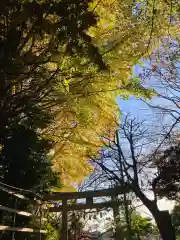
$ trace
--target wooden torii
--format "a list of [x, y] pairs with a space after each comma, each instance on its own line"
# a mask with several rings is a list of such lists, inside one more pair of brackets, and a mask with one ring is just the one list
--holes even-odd
[[[58, 192], [54, 193], [51, 195], [46, 197], [45, 200], [62, 201], [62, 205], [56, 207], [52, 207], [48, 210], [51, 212], [62, 212], [62, 224], [61, 239], [64, 240], [68, 240], [68, 212], [70, 211], [86, 209], [94, 209], [94, 208], [98, 209], [107, 208], [111, 207], [113, 210], [114, 218], [116, 219], [118, 215], [118, 207], [121, 203], [118, 199], [118, 194], [123, 194], [129, 191], [123, 187], [114, 187], [116, 188], [112, 188], [106, 189], [93, 191], [79, 192], [63, 192], [65, 193]], [[111, 201], [105, 202], [94, 203], [93, 198], [97, 198], [98, 197], [111, 197]], [[71, 204], [68, 204], [68, 200], [72, 200], [73, 199], [86, 199], [86, 203]]]

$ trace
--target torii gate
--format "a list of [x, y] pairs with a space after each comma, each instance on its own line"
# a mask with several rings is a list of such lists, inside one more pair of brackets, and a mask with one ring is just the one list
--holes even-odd
[[[49, 209], [51, 213], [52, 212], [62, 212], [62, 226], [61, 239], [64, 240], [68, 240], [68, 211], [71, 211], [85, 209], [94, 209], [92, 208], [100, 209], [109, 207], [113, 208], [113, 212], [115, 220], [116, 220], [119, 210], [118, 212], [118, 207], [121, 203], [117, 198], [119, 194], [122, 194], [126, 192], [129, 192], [127, 188], [121, 187], [114, 187], [116, 188], [112, 188], [106, 189], [93, 191], [79, 192], [58, 192], [54, 193], [51, 195], [46, 197], [45, 200], [54, 200], [59, 201], [57, 200], [62, 200], [62, 205], [57, 207], [53, 207]], [[93, 202], [93, 198], [100, 197], [106, 197], [111, 197], [111, 201], [105, 202], [95, 203]], [[83, 204], [84, 203], [73, 204], [69, 205], [67, 200], [78, 199], [82, 199], [85, 198], [87, 203]]]

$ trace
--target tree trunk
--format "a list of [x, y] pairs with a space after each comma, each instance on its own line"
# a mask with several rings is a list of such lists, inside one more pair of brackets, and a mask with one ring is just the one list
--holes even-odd
[[146, 206], [153, 216], [155, 220], [160, 233], [162, 239], [165, 240], [176, 240], [175, 228], [173, 227], [171, 219], [171, 214], [170, 216], [169, 211], [161, 211], [158, 209], [157, 202], [152, 200], [149, 200], [140, 189], [139, 186], [137, 186], [133, 185], [132, 188], [133, 189], [137, 197], [138, 196], [145, 206]]
[[171, 217], [169, 213], [169, 211], [159, 211], [159, 210], [157, 211], [153, 214], [153, 211], [152, 213], [154, 216], [156, 222], [161, 236], [163, 240], [176, 240], [176, 236], [174, 227], [173, 226], [171, 221]]

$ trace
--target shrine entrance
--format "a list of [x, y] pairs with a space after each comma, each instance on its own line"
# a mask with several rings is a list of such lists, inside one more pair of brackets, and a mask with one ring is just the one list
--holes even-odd
[[[95, 209], [112, 208], [115, 222], [116, 224], [116, 220], [119, 213], [119, 207], [122, 203], [118, 197], [118, 195], [123, 195], [128, 190], [122, 187], [117, 187], [113, 188], [105, 189], [93, 191], [79, 192], [68, 192], [60, 193], [62, 192], [54, 193], [49, 196], [47, 196], [45, 200], [62, 201], [62, 204], [55, 207], [48, 208], [50, 212], [61, 212], [62, 214], [62, 220], [61, 239], [64, 240], [68, 240], [68, 213], [69, 211], [73, 211], [89, 209]], [[94, 198], [98, 198], [101, 197], [109, 197], [112, 199], [109, 201], [102, 202], [104, 201], [94, 203]], [[80, 199], [86, 199], [86, 203], [70, 203], [69, 205], [69, 200], [77, 200]]]

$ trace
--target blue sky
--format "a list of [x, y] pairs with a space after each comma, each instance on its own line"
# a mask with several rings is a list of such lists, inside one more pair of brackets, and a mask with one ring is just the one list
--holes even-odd
[[[137, 118], [137, 120], [141, 121], [143, 120], [154, 123], [155, 122], [160, 121], [165, 124], [172, 123], [172, 118], [168, 115], [163, 117], [163, 120], [161, 117], [163, 116], [160, 116], [156, 110], [149, 107], [148, 106], [148, 105], [139, 99], [133, 98], [135, 97], [131, 97], [127, 100], [124, 100], [119, 97], [117, 99], [121, 112], [125, 115], [129, 114]], [[169, 103], [168, 102], [157, 97], [153, 97], [150, 102], [153, 106], [162, 105], [160, 106], [165, 106]]]
[[147, 109], [147, 105], [140, 100], [138, 99], [133, 98], [135, 97], [131, 97], [127, 100], [124, 100], [119, 97], [118, 96], [117, 101], [123, 114], [125, 114], [125, 115], [129, 113], [133, 115], [134, 116], [135, 116], [139, 119], [144, 119], [146, 113], [149, 114], [147, 113], [151, 110]]
[[[169, 114], [166, 114], [162, 120], [162, 116], [161, 114], [161, 119], [159, 119], [160, 115], [157, 110], [151, 108], [145, 103], [139, 99], [134, 98], [136, 97], [131, 96], [128, 100], [124, 100], [119, 97], [117, 99], [117, 103], [119, 104], [120, 108], [121, 111], [124, 115], [129, 114], [135, 117], [139, 120], [147, 120], [152, 122], [163, 121], [164, 124], [172, 124], [173, 119], [172, 118]], [[163, 86], [159, 78], [160, 77], [154, 77], [152, 76], [147, 78], [149, 80], [143, 80], [143, 86], [149, 88], [153, 88], [164, 96], [170, 96], [171, 94]], [[151, 105], [156, 106], [169, 107], [169, 105], [171, 109], [174, 107], [172, 103], [167, 100], [161, 98], [156, 96], [154, 96], [149, 102]], [[139, 74], [143, 73], [143, 68], [151, 69], [152, 68], [151, 64], [146, 61], [144, 61], [142, 67], [140, 65], [136, 65], [133, 70], [133, 75], [135, 76], [139, 76]], [[175, 94], [176, 96], [180, 97], [180, 92], [176, 92], [171, 89], [171, 92]]]

